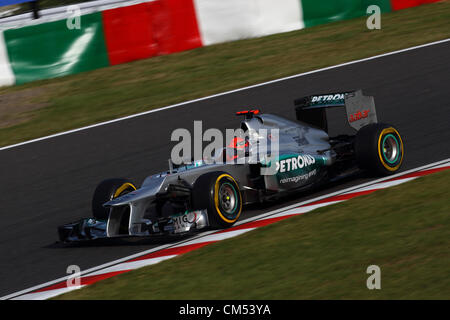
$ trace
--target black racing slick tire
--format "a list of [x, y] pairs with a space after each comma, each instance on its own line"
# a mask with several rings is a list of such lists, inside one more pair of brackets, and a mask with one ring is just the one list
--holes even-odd
[[235, 179], [229, 174], [225, 172], [211, 172], [198, 177], [194, 184], [192, 194], [192, 206], [194, 210], [206, 209], [208, 214], [208, 218], [210, 226], [216, 228], [224, 228], [232, 226], [239, 218], [242, 211], [242, 195]]
[[355, 149], [356, 159], [359, 167], [377, 175], [387, 175], [392, 174], [398, 171], [403, 163], [404, 153], [404, 145], [400, 134], [396, 128], [391, 125], [382, 123], [375, 123], [363, 127], [357, 132], [355, 140]]
[[109, 209], [102, 207], [104, 203], [125, 194], [130, 192], [136, 190], [136, 188], [130, 180], [121, 178], [114, 178], [110, 179], [107, 179], [101, 182], [96, 188], [93, 195], [92, 202], [92, 212], [95, 219], [102, 220], [107, 220], [109, 216]]

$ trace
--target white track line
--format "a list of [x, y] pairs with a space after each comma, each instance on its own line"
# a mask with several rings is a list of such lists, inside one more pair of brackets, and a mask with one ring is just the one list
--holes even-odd
[[307, 206], [296, 207], [270, 216], [270, 218], [274, 218], [281, 217], [294, 214], [298, 215], [301, 214], [326, 206], [333, 205], [340, 202], [343, 202], [343, 200], [339, 200], [341, 201], [333, 201]]
[[58, 133], [34, 139], [11, 145], [2, 147], [0, 149], [1, 151], [48, 139], [81, 131], [129, 119], [178, 107], [230, 94], [258, 87], [284, 81], [295, 78], [326, 71], [354, 64], [368, 61], [409, 51], [444, 43], [449, 42], [450, 38], [411, 47], [374, 56], [348, 62], [302, 73], [273, 80], [236, 89], [208, 96], [183, 102], [167, 106], [160, 108], [154, 109], [131, 115], [103, 122], [79, 128]]
[[401, 179], [397, 180], [384, 182], [378, 183], [374, 185], [369, 186], [358, 189], [358, 192], [362, 192], [365, 191], [382, 189], [404, 183], [415, 179], [419, 177], [411, 177], [409, 178]]
[[44, 300], [75, 290], [80, 289], [86, 286], [82, 286], [78, 287], [69, 287], [58, 289], [50, 290], [46, 292], [31, 293], [16, 297], [14, 300]]
[[122, 263], [105, 269], [102, 269], [89, 275], [89, 276], [93, 276], [108, 273], [114, 272], [121, 271], [131, 270], [150, 265], [158, 263], [165, 260], [173, 258], [177, 256], [177, 254], [175, 255], [170, 255], [153, 258]]

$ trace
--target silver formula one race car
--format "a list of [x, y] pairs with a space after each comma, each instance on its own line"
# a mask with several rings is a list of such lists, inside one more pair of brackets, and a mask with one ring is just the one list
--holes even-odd
[[[59, 239], [64, 242], [82, 241], [103, 238], [163, 235], [167, 234], [178, 235], [208, 228], [226, 228], [232, 226], [240, 217], [243, 205], [273, 200], [288, 194], [298, 194], [319, 184], [330, 182], [350, 175], [360, 170], [367, 170], [376, 175], [387, 175], [398, 171], [403, 161], [404, 149], [401, 134], [391, 125], [378, 123], [373, 97], [363, 95], [360, 91], [315, 95], [295, 100], [297, 121], [291, 121], [276, 115], [262, 113], [256, 109], [237, 113], [245, 117], [240, 124], [244, 137], [235, 137], [227, 147], [223, 148], [214, 161], [202, 160], [176, 165], [169, 160], [169, 170], [146, 177], [140, 189], [127, 179], [108, 179], [99, 184], [94, 193], [92, 203], [93, 218], [88, 218], [58, 227]], [[345, 107], [348, 123], [356, 132], [352, 135], [329, 136], [325, 109], [331, 107]], [[260, 132], [277, 132], [277, 152], [273, 152], [270, 134], [262, 136]], [[264, 156], [255, 151], [263, 139], [267, 146]], [[269, 174], [262, 174], [262, 169], [271, 169]]]

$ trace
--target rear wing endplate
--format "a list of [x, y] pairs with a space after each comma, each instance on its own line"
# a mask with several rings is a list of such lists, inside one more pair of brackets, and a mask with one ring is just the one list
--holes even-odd
[[327, 125], [325, 108], [334, 107], [345, 107], [348, 122], [351, 127], [357, 130], [371, 123], [377, 123], [377, 118], [374, 100], [374, 96], [364, 96], [361, 90], [347, 92], [333, 93], [309, 96], [295, 100], [297, 119], [316, 126], [327, 131]]

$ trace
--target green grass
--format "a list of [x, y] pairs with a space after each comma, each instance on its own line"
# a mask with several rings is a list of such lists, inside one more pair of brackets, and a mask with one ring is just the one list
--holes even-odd
[[[326, 207], [264, 227], [237, 237], [219, 242], [175, 258], [102, 281], [85, 288], [57, 297], [59, 299], [450, 299], [450, 169], [394, 187], [382, 190], [335, 205]], [[367, 290], [366, 281], [369, 276], [366, 272], [368, 265], [378, 265], [381, 269], [381, 290]]]
[[[0, 89], [0, 100], [11, 94], [18, 104], [39, 104], [39, 109], [30, 108], [27, 115], [17, 114], [21, 121], [0, 129], [0, 145], [6, 145], [87, 125], [179, 102], [307, 71], [450, 37], [450, 2], [445, 1], [382, 15], [382, 30], [370, 30], [366, 29], [366, 17], [261, 38], [245, 40], [210, 46], [176, 54], [152, 58], [56, 79], [38, 81], [23, 85]], [[41, 90], [33, 91], [36, 86]]]

